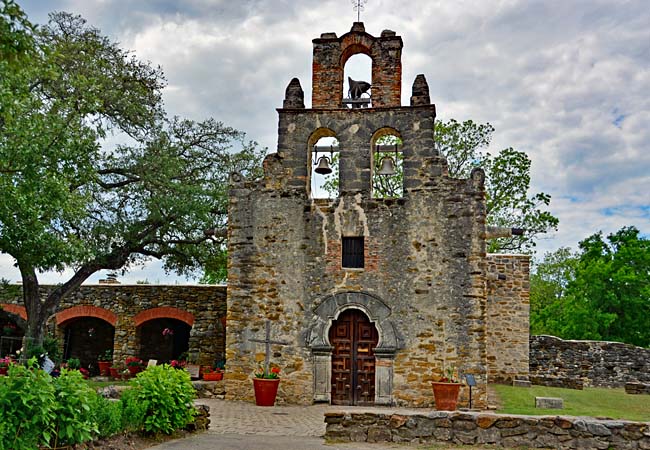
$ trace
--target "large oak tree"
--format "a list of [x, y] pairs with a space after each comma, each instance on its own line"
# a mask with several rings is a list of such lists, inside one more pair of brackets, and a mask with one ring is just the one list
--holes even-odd
[[[201, 122], [165, 117], [161, 96], [165, 83], [161, 69], [139, 60], [78, 17], [65, 13], [53, 13], [47, 26], [33, 28], [15, 2], [3, 0], [0, 20], [0, 252], [11, 255], [21, 273], [24, 300], [28, 316], [27, 335], [42, 341], [46, 320], [55, 312], [61, 300], [99, 269], [120, 270], [152, 257], [164, 259], [166, 269], [184, 273], [200, 270], [205, 262], [222, 252], [225, 236], [228, 175], [234, 170], [253, 177], [259, 172], [262, 153], [253, 142], [246, 142], [244, 134], [211, 119]], [[39, 294], [39, 272], [72, 269], [74, 274], [42, 299]], [[107, 146], [107, 136], [123, 144]]]

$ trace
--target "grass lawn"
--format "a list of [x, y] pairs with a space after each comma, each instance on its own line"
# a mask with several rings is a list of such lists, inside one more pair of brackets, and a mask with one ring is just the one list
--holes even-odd
[[[627, 395], [623, 389], [586, 388], [582, 391], [578, 390], [539, 386], [534, 386], [530, 388], [523, 388], [504, 385], [490, 385], [498, 395], [500, 400], [500, 409], [496, 412], [510, 414], [545, 415], [565, 415], [602, 417], [640, 421], [650, 422], [650, 395]], [[535, 409], [535, 397], [556, 397], [564, 399], [564, 409]]]

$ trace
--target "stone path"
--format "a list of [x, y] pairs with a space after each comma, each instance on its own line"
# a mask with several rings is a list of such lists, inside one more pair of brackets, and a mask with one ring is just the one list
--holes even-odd
[[[283, 450], [319, 450], [356, 449], [361, 450], [404, 449], [405, 445], [389, 444], [344, 443], [326, 443], [322, 437], [325, 432], [324, 413], [328, 411], [341, 411], [349, 408], [326, 405], [258, 407], [251, 403], [209, 399], [199, 399], [196, 403], [209, 405], [211, 423], [208, 431], [188, 438], [170, 441], [152, 448], [159, 450], [199, 450], [230, 449], [235, 450], [246, 449]], [[369, 410], [395, 411], [395, 408], [354, 408], [358, 412]]]
[[323, 436], [325, 432], [324, 413], [329, 410], [342, 409], [328, 405], [259, 407], [252, 403], [206, 399], [200, 399], [195, 403], [208, 405], [210, 409], [210, 432], [221, 434], [249, 434], [271, 436], [309, 436], [318, 437]]

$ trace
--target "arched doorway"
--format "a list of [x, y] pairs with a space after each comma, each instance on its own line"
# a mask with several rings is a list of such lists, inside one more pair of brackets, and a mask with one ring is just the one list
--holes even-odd
[[331, 368], [331, 403], [338, 405], [371, 405], [375, 403], [375, 356], [374, 351], [378, 343], [378, 333], [376, 328], [362, 311], [355, 309], [349, 309], [342, 312], [337, 319], [333, 322], [329, 331], [329, 340], [332, 347]]
[[176, 360], [188, 351], [191, 326], [180, 320], [172, 318], [157, 318], [142, 323], [138, 328], [138, 333], [140, 345], [139, 357], [145, 360], [154, 359], [161, 363]]
[[88, 369], [92, 375], [98, 374], [98, 358], [108, 350], [113, 350], [115, 327], [110, 323], [100, 318], [94, 317], [77, 317], [58, 324], [63, 329], [64, 341], [64, 346], [63, 359], [78, 358], [82, 367]]
[[7, 312], [0, 308], [0, 357], [4, 357], [10, 355], [15, 355], [17, 350], [19, 350], [23, 345], [23, 341], [25, 322], [20, 316], [11, 312]]

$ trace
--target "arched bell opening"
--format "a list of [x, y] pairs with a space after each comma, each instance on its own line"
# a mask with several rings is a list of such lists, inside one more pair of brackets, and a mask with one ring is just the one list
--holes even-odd
[[159, 363], [168, 363], [173, 360], [185, 359], [189, 348], [189, 341], [191, 326], [181, 320], [170, 318], [157, 318], [142, 323], [137, 329], [137, 339], [140, 343], [140, 347], [138, 356], [143, 360], [155, 359]]
[[310, 197], [314, 199], [334, 199], [339, 197], [339, 179], [340, 153], [339, 143], [335, 133], [331, 130], [327, 128], [320, 128], [313, 133], [309, 140], [308, 146], [309, 188]]
[[26, 322], [18, 315], [0, 309], [0, 357], [4, 357], [10, 355], [16, 356], [16, 352], [23, 346], [23, 339], [25, 332]]
[[98, 375], [99, 373], [97, 362], [100, 356], [106, 353], [107, 349], [113, 351], [115, 327], [108, 322], [102, 319], [94, 317], [77, 317], [58, 324], [64, 337], [63, 354], [63, 359], [78, 358], [82, 367], [88, 369], [91, 375]]
[[354, 109], [361, 108], [368, 108], [372, 107], [371, 89], [372, 89], [372, 67], [373, 61], [369, 55], [369, 51], [363, 47], [355, 47], [356, 53], [351, 54], [348, 58], [343, 61], [343, 103], [346, 107]]
[[399, 198], [403, 197], [403, 174], [404, 176], [403, 165], [404, 160], [401, 134], [396, 130], [389, 127], [385, 127], [376, 131], [371, 138], [372, 172], [372, 198]]

